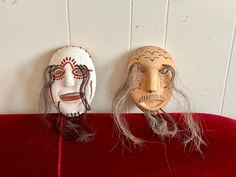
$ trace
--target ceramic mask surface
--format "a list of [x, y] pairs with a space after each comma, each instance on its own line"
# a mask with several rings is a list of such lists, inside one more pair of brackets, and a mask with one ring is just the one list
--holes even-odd
[[143, 111], [148, 111], [153, 112], [157, 111], [161, 108], [164, 108], [170, 99], [172, 92], [171, 84], [172, 74], [170, 67], [173, 69], [174, 63], [169, 53], [163, 49], [158, 47], [152, 46], [147, 46], [149, 47], [144, 47], [137, 50], [133, 56], [129, 59], [129, 63], [128, 68], [133, 79], [133, 88], [130, 95], [135, 104]]
[[[49, 74], [53, 80], [53, 84], [51, 85], [50, 92], [51, 97], [52, 101], [57, 109], [63, 114], [67, 116], [72, 117], [77, 116], [82, 113], [86, 110], [82, 100], [85, 99], [87, 100], [88, 104], [90, 104], [94, 96], [95, 91], [96, 87], [96, 77], [95, 68], [90, 55], [86, 50], [80, 47], [74, 46], [69, 46], [58, 50], [52, 57], [50, 61], [49, 66], [55, 66], [53, 70]], [[85, 89], [81, 89], [83, 84]]]

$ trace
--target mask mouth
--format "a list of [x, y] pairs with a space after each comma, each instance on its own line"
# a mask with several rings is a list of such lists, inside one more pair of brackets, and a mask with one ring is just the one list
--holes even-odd
[[77, 92], [73, 92], [69, 93], [63, 94], [59, 96], [62, 101], [73, 101], [81, 99], [81, 95], [83, 98], [84, 94], [85, 93]]
[[151, 95], [147, 95], [141, 96], [138, 102], [139, 103], [146, 102], [150, 102], [157, 101], [161, 102], [165, 100], [163, 96], [155, 94]]

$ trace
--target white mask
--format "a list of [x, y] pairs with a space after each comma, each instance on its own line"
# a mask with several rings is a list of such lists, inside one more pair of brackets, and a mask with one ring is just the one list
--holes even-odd
[[51, 85], [50, 92], [52, 101], [57, 109], [63, 114], [69, 117], [73, 117], [85, 112], [90, 109], [89, 103], [90, 104], [94, 95], [96, 87], [96, 77], [95, 68], [90, 55], [86, 50], [80, 47], [74, 46], [69, 46], [58, 50], [52, 57], [49, 64], [50, 67], [49, 74], [51, 78], [55, 82]]

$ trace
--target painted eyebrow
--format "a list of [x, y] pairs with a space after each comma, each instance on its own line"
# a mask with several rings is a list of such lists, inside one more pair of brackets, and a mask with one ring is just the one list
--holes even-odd
[[[75, 69], [79, 68], [79, 66], [83, 66], [84, 65], [80, 65], [76, 64], [75, 66], [76, 68]], [[88, 71], [92, 72], [93, 70], [92, 69], [88, 69]]]
[[48, 67], [52, 67], [51, 71], [54, 71], [59, 68], [62, 69], [64, 68], [60, 67], [60, 65], [51, 65]]
[[172, 67], [171, 68], [173, 67], [167, 64], [162, 64], [162, 66], [168, 67]]

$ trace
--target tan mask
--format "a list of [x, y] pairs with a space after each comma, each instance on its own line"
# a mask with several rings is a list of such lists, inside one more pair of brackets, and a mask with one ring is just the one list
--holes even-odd
[[169, 53], [161, 48], [153, 46], [147, 46], [137, 50], [134, 55], [130, 58], [129, 62], [128, 69], [132, 78], [132, 84], [133, 86], [130, 94], [134, 102], [142, 111], [146, 111], [155, 112], [159, 110], [160, 108], [164, 108], [168, 102], [171, 96], [172, 92], [172, 81], [174, 73], [173, 70], [174, 63]]

